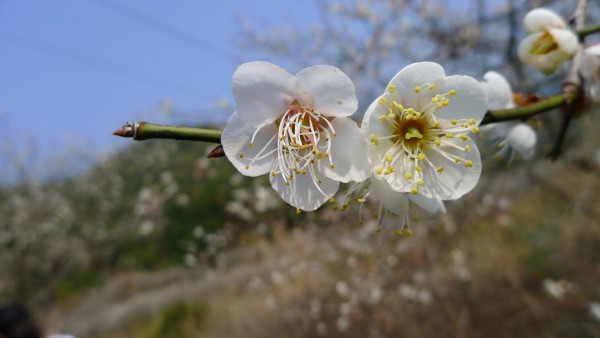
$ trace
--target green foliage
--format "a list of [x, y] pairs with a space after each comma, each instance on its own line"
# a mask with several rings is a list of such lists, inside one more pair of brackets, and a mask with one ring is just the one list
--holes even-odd
[[200, 329], [204, 323], [208, 309], [207, 304], [201, 301], [197, 301], [190, 303], [174, 303], [164, 308], [159, 315], [152, 320], [148, 326], [146, 337], [158, 338], [169, 337], [179, 337], [192, 336], [192, 333]]
[[69, 273], [59, 280], [56, 286], [52, 290], [52, 297], [54, 301], [61, 301], [75, 294], [93, 288], [101, 286], [105, 280], [105, 276], [97, 270], [85, 267], [79, 267]]
[[195, 300], [188, 302], [177, 302], [169, 304], [153, 317], [149, 319], [138, 319], [135, 324], [120, 332], [106, 337], [119, 338], [123, 337], [134, 338], [153, 338], [176, 337], [198, 337], [199, 332], [204, 328], [208, 312], [208, 304], [202, 300]]

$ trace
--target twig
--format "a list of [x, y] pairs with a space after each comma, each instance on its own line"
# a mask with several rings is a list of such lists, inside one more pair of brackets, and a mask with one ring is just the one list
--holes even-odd
[[563, 94], [552, 96], [536, 103], [521, 107], [511, 109], [488, 111], [482, 120], [481, 125], [511, 120], [527, 118], [561, 106], [565, 104], [565, 102], [571, 101], [573, 98], [570, 93], [563, 93]]
[[[563, 85], [563, 92], [565, 96], [569, 95], [570, 100], [567, 100], [563, 113], [563, 118], [557, 139], [555, 145], [548, 155], [554, 162], [560, 156], [562, 147], [566, 136], [567, 131], [577, 106], [577, 99], [580, 94], [581, 83], [581, 79], [578, 72], [582, 52], [581, 47], [573, 58], [570, 68]], [[575, 29], [583, 29], [585, 25], [585, 17], [587, 5], [587, 0], [579, 0], [573, 14], [573, 19], [575, 23]], [[584, 37], [585, 36], [579, 35], [580, 42], [583, 43]]]
[[144, 122], [132, 123], [134, 122], [127, 122], [122, 128], [112, 133], [115, 135], [133, 139], [138, 141], [152, 139], [170, 139], [181, 140], [200, 141], [214, 143], [220, 143], [221, 139], [222, 131], [220, 130], [197, 128], [168, 126], [155, 124]]

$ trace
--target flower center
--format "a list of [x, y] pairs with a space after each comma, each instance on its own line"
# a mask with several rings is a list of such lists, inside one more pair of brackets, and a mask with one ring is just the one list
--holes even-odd
[[300, 105], [296, 99], [290, 105], [290, 109], [277, 121], [278, 125], [277, 155], [278, 165], [278, 172], [272, 172], [272, 175], [281, 174], [287, 186], [292, 181], [295, 175], [304, 175], [309, 174], [318, 188], [321, 181], [315, 176], [314, 163], [325, 158], [329, 161], [329, 167], [334, 168], [330, 154], [331, 146], [331, 139], [336, 136], [334, 129], [329, 120], [318, 112]]
[[[383, 112], [377, 119], [388, 126], [389, 134], [385, 135], [371, 135], [370, 140], [375, 147], [379, 147], [381, 141], [385, 140], [392, 144], [386, 149], [382, 149], [383, 155], [379, 163], [374, 163], [374, 171], [376, 175], [386, 176], [398, 172], [404, 179], [413, 183], [412, 194], [418, 194], [418, 186], [424, 184], [425, 176], [422, 171], [427, 165], [440, 175], [444, 171], [443, 163], [434, 163], [429, 159], [427, 154], [437, 153], [439, 158], [445, 159], [455, 164], [462, 163], [469, 169], [474, 163], [455, 151], [468, 152], [472, 147], [468, 144], [464, 144], [469, 140], [467, 132], [477, 133], [479, 130], [474, 119], [438, 119], [435, 113], [451, 104], [451, 96], [455, 95], [456, 90], [450, 90], [449, 92], [433, 96], [428, 104], [417, 109], [406, 107], [394, 100], [388, 102], [387, 97], [395, 98], [394, 94], [386, 94], [379, 99], [379, 103]], [[425, 95], [422, 88], [434, 89], [436, 84], [424, 84], [420, 86], [416, 86], [414, 90], [419, 95]]]
[[541, 36], [541, 37], [532, 43], [530, 50], [530, 54], [535, 55], [542, 55], [547, 54], [555, 50], [559, 49], [559, 47], [553, 36], [547, 31]]
[[412, 139], [418, 138], [419, 139], [423, 138], [423, 135], [422, 135], [417, 127], [409, 127], [411, 128], [407, 128], [405, 135], [405, 139], [408, 141]]
[[[296, 99], [290, 105], [288, 110], [278, 119], [263, 124], [257, 128], [247, 146], [252, 148], [260, 130], [274, 123], [277, 127], [277, 133], [264, 143], [258, 152], [253, 156], [240, 152], [239, 157], [249, 161], [245, 167], [247, 171], [256, 161], [262, 160], [276, 153], [276, 164], [271, 172], [272, 177], [281, 174], [284, 181], [292, 190], [296, 189], [294, 177], [298, 175], [309, 175], [320, 193], [327, 195], [319, 186], [322, 182], [317, 176], [314, 165], [318, 161], [325, 159], [331, 169], [335, 168], [331, 154], [332, 138], [336, 138], [336, 133], [329, 119], [313, 109], [302, 106]], [[275, 141], [277, 146], [272, 146]]]

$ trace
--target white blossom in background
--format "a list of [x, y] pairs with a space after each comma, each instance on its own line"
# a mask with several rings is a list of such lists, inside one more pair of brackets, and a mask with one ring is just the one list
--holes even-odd
[[600, 303], [596, 302], [592, 302], [589, 305], [589, 309], [591, 317], [597, 321], [600, 321]]
[[316, 209], [333, 196], [338, 189], [339, 182], [362, 181], [370, 175], [370, 166], [366, 153], [366, 141], [363, 133], [349, 117], [354, 113], [358, 105], [352, 81], [340, 70], [332, 66], [322, 65], [306, 68], [294, 76], [275, 64], [260, 61], [242, 64], [233, 75], [232, 87], [237, 109], [227, 122], [222, 135], [222, 142], [226, 156], [241, 173], [248, 176], [269, 174], [271, 185], [285, 201], [300, 210], [311, 211]]
[[381, 203], [380, 207], [378, 225], [377, 231], [379, 232], [384, 221], [384, 216], [386, 212], [394, 213], [400, 217], [400, 223], [399, 227], [396, 231], [397, 235], [413, 234], [410, 228], [411, 210], [410, 208], [413, 204], [430, 213], [440, 212], [445, 213], [446, 210], [442, 201], [434, 198], [428, 198], [420, 194], [416, 194], [394, 191], [385, 180], [372, 177], [370, 181], [373, 195]]
[[[512, 121], [489, 124], [482, 129], [489, 137], [500, 149], [498, 155], [502, 157], [509, 156], [510, 159], [514, 158], [515, 152], [527, 160], [531, 159], [535, 152], [535, 148], [537, 141], [537, 134], [530, 126], [524, 123]], [[497, 72], [493, 71], [488, 71], [484, 76], [481, 83], [488, 96], [488, 110], [495, 110], [510, 109], [515, 107], [512, 88], [504, 76]]]
[[586, 92], [593, 102], [600, 103], [600, 44], [594, 44], [584, 49], [579, 65], [579, 73], [585, 81]]
[[488, 103], [487, 96], [480, 83], [469, 76], [446, 76], [444, 70], [440, 65], [430, 62], [423, 62], [409, 65], [396, 74], [387, 87], [385, 93], [372, 103], [365, 114], [361, 127], [370, 139], [368, 151], [374, 175], [373, 179], [385, 181], [390, 190], [402, 193], [409, 193], [439, 200], [457, 199], [472, 189], [478, 181], [481, 173], [481, 159], [476, 145], [468, 135], [479, 132], [478, 126], [486, 111]]
[[523, 21], [526, 30], [528, 34], [520, 43], [518, 47], [518, 54], [519, 58], [522, 62], [539, 70], [546, 74], [550, 74], [554, 72], [557, 67], [574, 56], [579, 47], [578, 37], [567, 25], [562, 18], [552, 11], [545, 8], [538, 8], [528, 12]]

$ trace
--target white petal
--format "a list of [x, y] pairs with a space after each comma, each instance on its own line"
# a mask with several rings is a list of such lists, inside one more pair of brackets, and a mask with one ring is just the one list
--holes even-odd
[[569, 30], [554, 29], [550, 29], [549, 32], [550, 33], [561, 50], [565, 53], [572, 56], [578, 51], [579, 47], [579, 41], [577, 35], [573, 32]]
[[524, 159], [528, 160], [534, 155], [535, 147], [537, 141], [537, 137], [535, 132], [528, 124], [520, 123], [511, 129], [507, 136], [506, 141], [509, 146], [520, 154]]
[[408, 202], [409, 202], [407, 194], [405, 193], [392, 190], [385, 180], [377, 179], [379, 178], [372, 177], [370, 181], [373, 189], [372, 196], [378, 199], [383, 205], [386, 209], [396, 214], [403, 215], [407, 213], [409, 206]]
[[290, 103], [299, 95], [297, 79], [282, 68], [276, 65], [262, 61], [244, 63], [237, 69], [233, 75], [232, 82], [232, 90], [235, 98], [237, 110], [241, 117], [247, 125], [257, 126], [267, 121], [276, 119], [284, 114], [289, 108]]
[[[409, 159], [408, 156], [400, 156], [394, 163], [393, 167], [394, 167], [395, 172], [390, 174], [381, 176], [386, 180], [392, 189], [401, 192], [411, 192], [415, 184], [413, 181], [409, 181], [405, 179], [404, 175], [408, 172], [412, 174], [414, 171], [414, 161]], [[383, 158], [384, 154], [383, 152], [380, 157]]]
[[[550, 56], [550, 53], [539, 55], [535, 55], [530, 53], [532, 46], [538, 39], [542, 37], [543, 33], [535, 33], [525, 37], [520, 43], [517, 50], [519, 59], [524, 63], [545, 73], [545, 74], [549, 74], [553, 72], [558, 66], [563, 61], [556, 62], [554, 56]], [[560, 50], [551, 53], [560, 52]]]
[[598, 77], [598, 73], [600, 69], [600, 44], [591, 46], [585, 49], [582, 56], [580, 60], [579, 68], [579, 72], [583, 78], [587, 81], [595, 81]]
[[354, 121], [346, 117], [339, 117], [332, 120], [332, 124], [336, 133], [336, 137], [332, 138], [331, 150], [329, 155], [334, 166], [333, 170], [329, 166], [329, 161], [325, 159], [318, 160], [324, 165], [326, 176], [337, 181], [346, 183], [351, 180], [358, 182], [365, 180], [371, 175], [371, 168], [367, 154], [367, 142], [364, 131], [359, 128]]
[[494, 110], [509, 109], [515, 106], [512, 97], [513, 93], [510, 85], [506, 78], [500, 73], [493, 71], [488, 71], [483, 77], [484, 80], [481, 83], [488, 96], [488, 110]]
[[[426, 197], [448, 200], [457, 199], [472, 190], [477, 183], [480, 177], [482, 168], [480, 155], [476, 145], [471, 139], [466, 141], [456, 140], [456, 143], [462, 146], [470, 144], [471, 150], [467, 152], [447, 146], [439, 147], [449, 153], [459, 156], [464, 159], [472, 161], [473, 165], [471, 168], [466, 168], [463, 161], [458, 164], [445, 158], [437, 152], [431, 149], [425, 150], [425, 155], [434, 164], [435, 169], [428, 165], [423, 165], [424, 180], [425, 184], [419, 187], [419, 192]], [[436, 172], [435, 168], [442, 166], [444, 171], [441, 174]]]
[[401, 70], [393, 77], [388, 86], [392, 85], [395, 87], [394, 91], [401, 99], [401, 104], [408, 108], [411, 107], [416, 108], [417, 98], [417, 94], [414, 87], [432, 83], [445, 76], [443, 67], [436, 63], [430, 62], [412, 63]]
[[[380, 105], [377, 100], [369, 107], [363, 119], [361, 128], [365, 133], [365, 137], [370, 138], [370, 135], [375, 135], [379, 137], [391, 135], [394, 131], [391, 125], [385, 120], [379, 120], [378, 118], [387, 108], [389, 104], [395, 96], [395, 94], [385, 94], [381, 97], [385, 97], [388, 99], [384, 105]], [[371, 142], [368, 142], [368, 152], [369, 158], [373, 167], [382, 160], [385, 152], [389, 148], [394, 144], [388, 139], [381, 139], [378, 146]]]
[[562, 18], [552, 11], [545, 8], [536, 8], [527, 13], [523, 21], [525, 29], [529, 32], [534, 32], [546, 30], [551, 28], [555, 28], [566, 29], [566, 24]]
[[[300, 90], [303, 94], [304, 99], [300, 101], [302, 104], [308, 106], [325, 115], [333, 117], [338, 116], [347, 116], [351, 115], [356, 111], [358, 104], [354, 86], [350, 78], [338, 68], [327, 65], [318, 65], [303, 69], [295, 76], [298, 80]], [[303, 102], [308, 100], [313, 102]]]
[[[563, 31], [556, 34], [567, 49], [565, 50], [559, 48], [544, 54], [534, 54], [530, 53], [533, 44], [542, 37], [544, 33], [535, 33], [527, 36], [521, 41], [518, 47], [518, 54], [519, 58], [522, 62], [543, 72], [546, 74], [550, 74], [561, 64], [565, 61], [571, 59], [579, 46], [575, 44], [575, 52], [573, 50], [572, 32], [567, 31]], [[558, 45], [558, 41], [555, 37], [555, 40]]]
[[437, 94], [447, 93], [451, 90], [455, 90], [456, 94], [448, 97], [451, 103], [447, 106], [442, 108], [435, 113], [439, 118], [448, 119], [475, 119], [478, 125], [487, 111], [488, 101], [487, 95], [482, 86], [478, 81], [469, 76], [453, 75], [439, 80], [435, 82], [436, 87], [432, 90], [428, 90], [424, 89], [422, 93], [419, 97], [420, 105], [425, 106], [431, 102], [431, 98]]
[[505, 139], [510, 131], [518, 122], [512, 121], [503, 121], [505, 122], [500, 122], [486, 125], [481, 127], [481, 132], [485, 133], [485, 137], [490, 139], [492, 141], [499, 142], [505, 140]]
[[[318, 208], [332, 197], [337, 191], [339, 186], [339, 182], [325, 177], [320, 173], [316, 171], [316, 177], [323, 183], [314, 182], [309, 173], [302, 175], [295, 175], [293, 179], [286, 186], [281, 173], [275, 176], [269, 175], [272, 186], [285, 201], [296, 208], [306, 211], [312, 211]], [[316, 187], [317, 183], [321, 191]]]
[[221, 137], [221, 141], [224, 150], [227, 157], [238, 170], [241, 173], [247, 176], [257, 176], [265, 174], [269, 171], [276, 158], [276, 153], [274, 152], [270, 155], [258, 160], [251, 160], [259, 154], [266, 154], [276, 148], [277, 144], [276, 140], [277, 128], [273, 122], [266, 125], [258, 131], [251, 147], [249, 145], [253, 135], [257, 128], [252, 126], [247, 125], [238, 112], [235, 112], [229, 119], [224, 129]]
[[369, 126], [370, 120], [373, 116], [373, 114], [378, 114], [379, 112], [377, 108], [379, 98], [376, 99], [376, 100], [372, 102], [366, 110], [362, 120], [360, 128], [366, 132], [369, 130]]
[[432, 198], [428, 198], [420, 194], [415, 195], [413, 194], [408, 194], [410, 201], [417, 205], [421, 208], [428, 212], [433, 213], [440, 212], [445, 213], [446, 211], [444, 204], [441, 200]]

